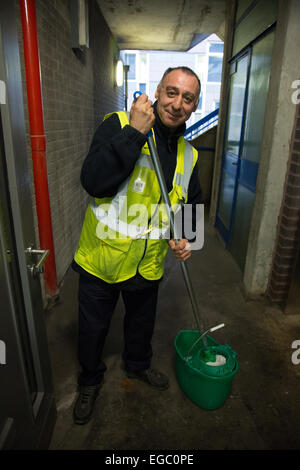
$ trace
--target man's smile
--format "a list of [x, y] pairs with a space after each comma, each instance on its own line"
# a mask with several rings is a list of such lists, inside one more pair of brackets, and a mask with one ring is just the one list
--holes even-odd
[[166, 110], [167, 114], [173, 119], [175, 120], [180, 118], [181, 116], [181, 114], [174, 114], [169, 111]]

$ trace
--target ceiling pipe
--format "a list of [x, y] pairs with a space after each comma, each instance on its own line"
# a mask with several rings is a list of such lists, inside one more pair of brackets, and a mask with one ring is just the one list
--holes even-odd
[[51, 213], [48, 184], [46, 154], [46, 138], [44, 128], [44, 124], [42, 96], [40, 66], [37, 33], [35, 5], [35, 0], [20, 0], [21, 18], [22, 24], [26, 78], [29, 120], [34, 180], [39, 236], [41, 249], [49, 249], [50, 253], [44, 265], [44, 275], [46, 296], [51, 297], [58, 294], [56, 267], [52, 228]]

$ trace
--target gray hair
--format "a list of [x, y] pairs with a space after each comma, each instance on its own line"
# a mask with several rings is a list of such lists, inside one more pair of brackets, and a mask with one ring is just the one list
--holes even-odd
[[163, 81], [168, 74], [175, 70], [180, 70], [185, 73], [193, 76], [197, 79], [199, 87], [199, 96], [200, 94], [201, 88], [201, 84], [200, 80], [198, 76], [193, 70], [186, 66], [179, 66], [175, 67], [169, 67], [164, 73], [159, 83], [157, 88], [160, 89]]

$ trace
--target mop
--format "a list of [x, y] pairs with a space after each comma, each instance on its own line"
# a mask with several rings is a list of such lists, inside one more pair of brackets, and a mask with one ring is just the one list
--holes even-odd
[[[190, 278], [187, 266], [185, 261], [180, 261], [181, 268], [187, 290], [189, 295], [196, 324], [200, 334], [199, 338], [194, 343], [188, 352], [186, 359], [188, 361], [192, 359], [189, 355], [194, 346], [202, 340], [204, 347], [203, 351], [204, 351], [203, 357], [205, 362], [216, 366], [220, 365], [220, 360], [222, 363], [226, 362], [226, 358], [220, 354], [215, 354], [208, 346], [206, 335], [208, 333], [216, 330], [224, 326], [224, 323], [208, 329], [204, 333], [200, 333], [204, 330], [202, 319], [199, 313], [199, 308]], [[170, 233], [176, 244], [178, 242], [178, 238], [176, 236], [176, 232], [174, 215], [161, 165], [153, 136], [152, 128], [147, 135], [147, 138], [150, 154], [160, 188], [167, 212], [170, 225]], [[134, 93], [134, 101], [136, 101], [138, 96], [142, 94], [139, 90]]]
[[[181, 331], [177, 336], [175, 340], [176, 356], [176, 374], [178, 382], [182, 389], [191, 400], [199, 406], [205, 409], [215, 409], [222, 406], [229, 394], [232, 380], [238, 369], [238, 363], [236, 359], [236, 352], [232, 350], [229, 345], [220, 345], [207, 334], [225, 326], [224, 323], [218, 325], [210, 328], [205, 331], [203, 325], [198, 305], [185, 261], [180, 261], [181, 268], [185, 283], [190, 299], [194, 316], [198, 331]], [[169, 219], [171, 236], [177, 244], [178, 238], [176, 235], [174, 216], [158, 154], [151, 129], [147, 135], [147, 139], [151, 158], [156, 174]], [[138, 91], [134, 93], [134, 101], [142, 93]]]

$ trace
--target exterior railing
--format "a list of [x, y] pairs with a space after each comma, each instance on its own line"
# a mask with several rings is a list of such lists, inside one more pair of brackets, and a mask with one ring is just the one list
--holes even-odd
[[219, 108], [217, 108], [217, 109], [210, 113], [188, 128], [186, 130], [184, 136], [187, 140], [190, 140], [200, 135], [204, 132], [218, 123], [218, 118]]

